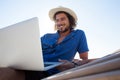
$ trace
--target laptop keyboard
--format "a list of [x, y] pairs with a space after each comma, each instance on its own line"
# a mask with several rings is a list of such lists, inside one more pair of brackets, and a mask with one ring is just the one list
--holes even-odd
[[53, 64], [44, 64], [45, 67], [52, 65]]

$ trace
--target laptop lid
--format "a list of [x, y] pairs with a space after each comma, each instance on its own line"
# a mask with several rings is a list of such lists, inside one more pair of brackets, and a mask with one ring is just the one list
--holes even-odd
[[35, 70], [39, 71], [44, 70], [49, 70], [47, 69], [52, 68], [56, 66], [49, 67], [48, 65], [49, 68], [45, 68], [44, 65], [42, 52], [41, 45], [39, 29], [38, 18], [36, 17], [25, 21], [23, 21], [13, 25], [11, 25], [7, 27], [0, 29], [0, 67], [9, 67], [18, 69], [29, 70]]

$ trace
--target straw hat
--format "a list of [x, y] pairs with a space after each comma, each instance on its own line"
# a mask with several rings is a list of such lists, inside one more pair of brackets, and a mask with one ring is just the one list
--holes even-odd
[[63, 11], [69, 14], [75, 18], [75, 21], [77, 21], [77, 17], [75, 13], [75, 12], [68, 8], [62, 7], [61, 6], [50, 10], [49, 13], [49, 15], [50, 19], [54, 21], [54, 19], [53, 18], [56, 12]]

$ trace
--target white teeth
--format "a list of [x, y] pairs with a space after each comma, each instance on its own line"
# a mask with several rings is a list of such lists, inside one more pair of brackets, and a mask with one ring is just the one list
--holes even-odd
[[59, 31], [62, 31], [62, 27], [64, 26], [58, 26]]

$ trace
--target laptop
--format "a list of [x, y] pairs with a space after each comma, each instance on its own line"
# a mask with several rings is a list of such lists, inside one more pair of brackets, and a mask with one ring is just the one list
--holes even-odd
[[[8, 67], [17, 69], [26, 70], [43, 71], [48, 70], [62, 64], [63, 63], [57, 62], [43, 62], [43, 58], [41, 42], [40, 37], [39, 26], [39, 22], [37, 17], [36, 17], [17, 23], [4, 28], [0, 29], [0, 67]], [[47, 66], [44, 65], [46, 64]]]

